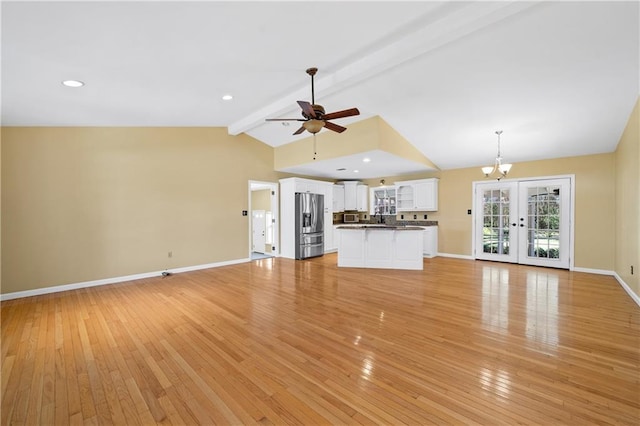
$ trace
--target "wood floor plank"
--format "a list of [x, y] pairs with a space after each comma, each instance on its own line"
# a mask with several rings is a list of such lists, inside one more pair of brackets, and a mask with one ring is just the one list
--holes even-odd
[[2, 341], [0, 424], [354, 424], [611, 424], [634, 425], [640, 424], [640, 309], [612, 277], [544, 268], [445, 258], [424, 259], [425, 271], [404, 271], [337, 268], [335, 254], [302, 261], [275, 258], [180, 274], [0, 302]]

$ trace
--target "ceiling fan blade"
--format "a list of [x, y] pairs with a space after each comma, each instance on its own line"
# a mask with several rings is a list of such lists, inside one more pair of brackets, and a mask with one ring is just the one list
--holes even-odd
[[347, 128], [327, 121], [325, 121], [325, 126], [323, 126], [327, 129], [340, 133], [341, 133], [348, 129]]
[[307, 121], [303, 119], [293, 118], [268, 118], [264, 120], [267, 121]]
[[312, 106], [309, 102], [303, 101], [297, 101], [297, 102], [302, 109], [304, 113], [307, 117], [316, 118], [316, 114], [312, 107]]
[[356, 108], [352, 108], [350, 109], [345, 110], [329, 113], [324, 115], [322, 119], [328, 120], [353, 116], [359, 115], [360, 113], [358, 109]]
[[293, 133], [293, 135], [297, 135], [300, 134], [306, 130], [304, 126], [301, 126], [297, 131]]

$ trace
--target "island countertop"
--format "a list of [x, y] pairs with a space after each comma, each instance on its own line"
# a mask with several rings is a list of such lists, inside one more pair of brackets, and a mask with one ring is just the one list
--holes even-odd
[[422, 231], [424, 228], [417, 226], [393, 225], [382, 225], [369, 224], [365, 225], [348, 225], [338, 226], [337, 229], [358, 230], [378, 230], [407, 231]]

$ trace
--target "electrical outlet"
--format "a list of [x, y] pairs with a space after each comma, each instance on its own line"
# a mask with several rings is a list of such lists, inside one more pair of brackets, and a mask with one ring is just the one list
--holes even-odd
[[168, 254], [168, 258], [172, 258], [172, 251], [169, 251]]
[[471, 215], [472, 214], [472, 210], [470, 209], [468, 209], [467, 212], [468, 215]]

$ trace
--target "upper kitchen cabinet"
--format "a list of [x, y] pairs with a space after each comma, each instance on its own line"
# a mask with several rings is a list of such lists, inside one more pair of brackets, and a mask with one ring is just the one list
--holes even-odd
[[[368, 186], [358, 181], [344, 181], [342, 182], [338, 182], [335, 186], [341, 186], [343, 189], [344, 199], [343, 210], [334, 210], [334, 212], [343, 211], [357, 211], [368, 212]], [[339, 201], [335, 203], [338, 205]]]
[[396, 192], [395, 187], [375, 187], [370, 190], [370, 216], [379, 215], [396, 215]]
[[397, 208], [398, 212], [403, 211], [437, 211], [438, 207], [438, 178], [430, 178], [430, 179], [396, 182], [395, 184]]
[[325, 188], [323, 182], [306, 179], [300, 178], [294, 178], [293, 183], [294, 181], [294, 192], [305, 193], [312, 193], [321, 194], [325, 195]]
[[345, 198], [344, 191], [345, 189], [343, 185], [333, 185], [333, 212], [335, 213], [344, 212], [345, 208], [345, 203], [344, 205]]
[[357, 185], [357, 210], [360, 212], [368, 212], [368, 186], [363, 184]]

